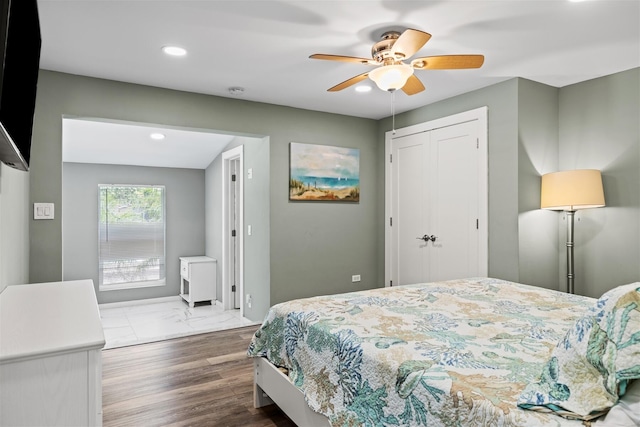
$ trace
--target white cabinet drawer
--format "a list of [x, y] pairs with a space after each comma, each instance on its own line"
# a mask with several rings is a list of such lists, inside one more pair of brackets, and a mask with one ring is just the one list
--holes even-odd
[[189, 262], [182, 260], [180, 264], [180, 273], [181, 277], [185, 278], [186, 280], [190, 280], [189, 273], [190, 269], [189, 268]]

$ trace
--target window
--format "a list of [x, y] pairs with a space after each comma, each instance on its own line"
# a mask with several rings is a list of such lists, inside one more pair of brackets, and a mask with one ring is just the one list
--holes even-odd
[[165, 186], [113, 185], [99, 185], [99, 290], [118, 289], [165, 285]]

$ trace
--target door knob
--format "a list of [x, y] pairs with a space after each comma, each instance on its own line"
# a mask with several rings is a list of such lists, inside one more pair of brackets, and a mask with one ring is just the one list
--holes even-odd
[[436, 236], [432, 235], [430, 236], [425, 234], [421, 237], [417, 237], [416, 239], [425, 241], [426, 242], [430, 241], [435, 242], [437, 238]]

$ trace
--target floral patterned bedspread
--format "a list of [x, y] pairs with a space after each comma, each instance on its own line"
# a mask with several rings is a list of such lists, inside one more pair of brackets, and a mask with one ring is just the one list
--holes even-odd
[[516, 404], [523, 387], [539, 375], [552, 350], [568, 328], [594, 303], [593, 299], [495, 279], [477, 278], [404, 286], [294, 300], [273, 306], [250, 344], [247, 355], [267, 357], [275, 366], [288, 368], [290, 380], [304, 392], [308, 405], [314, 410], [328, 417], [333, 426], [575, 426], [583, 422], [518, 408]]

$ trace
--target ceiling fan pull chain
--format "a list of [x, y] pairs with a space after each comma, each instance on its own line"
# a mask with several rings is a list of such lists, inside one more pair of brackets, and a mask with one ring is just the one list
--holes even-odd
[[394, 97], [395, 91], [393, 90], [388, 91], [391, 93], [391, 102], [392, 122], [392, 135], [395, 135], [396, 132], [395, 127], [395, 112]]

